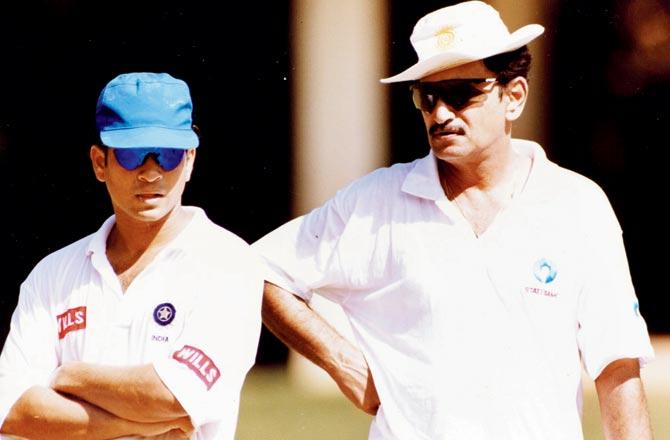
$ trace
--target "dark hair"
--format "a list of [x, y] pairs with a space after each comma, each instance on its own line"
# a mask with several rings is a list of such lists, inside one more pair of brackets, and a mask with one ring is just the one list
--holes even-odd
[[512, 51], [499, 54], [483, 59], [485, 67], [494, 72], [499, 83], [505, 85], [518, 76], [528, 79], [528, 75], [531, 63], [531, 55], [526, 45]]

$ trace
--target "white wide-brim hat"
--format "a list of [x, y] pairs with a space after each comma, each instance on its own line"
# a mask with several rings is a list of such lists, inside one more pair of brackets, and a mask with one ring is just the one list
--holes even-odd
[[418, 61], [412, 66], [397, 75], [381, 79], [381, 83], [388, 83], [417, 80], [436, 72], [520, 48], [543, 33], [545, 28], [538, 24], [525, 25], [511, 34], [497, 11], [489, 5], [480, 1], [468, 1], [453, 6], [445, 7], [424, 16], [416, 24], [410, 38], [411, 43], [418, 56]]

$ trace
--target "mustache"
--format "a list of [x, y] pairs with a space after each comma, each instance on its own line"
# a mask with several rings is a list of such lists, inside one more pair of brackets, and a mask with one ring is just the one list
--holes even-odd
[[437, 133], [444, 134], [457, 134], [461, 135], [465, 134], [463, 128], [456, 126], [451, 126], [447, 123], [443, 123], [441, 124], [437, 123], [432, 125], [429, 129], [429, 134], [433, 136]]

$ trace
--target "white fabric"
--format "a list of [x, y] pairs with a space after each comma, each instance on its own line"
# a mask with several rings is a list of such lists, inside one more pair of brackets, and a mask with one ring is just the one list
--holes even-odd
[[437, 71], [449, 68], [520, 48], [543, 33], [544, 29], [541, 25], [533, 24], [524, 26], [510, 34], [497, 11], [491, 6], [481, 1], [468, 1], [441, 8], [422, 17], [415, 25], [410, 40], [419, 60], [413, 65], [399, 74], [381, 80], [382, 83], [417, 80]]
[[[99, 231], [46, 257], [34, 269], [22, 285], [18, 305], [11, 320], [11, 328], [0, 359], [0, 425], [16, 400], [32, 385], [48, 385], [52, 372], [61, 364], [74, 360], [107, 365], [136, 365], [152, 363], [160, 377], [186, 410], [198, 429], [191, 439], [233, 439], [237, 420], [240, 389], [247, 372], [254, 363], [261, 324], [262, 273], [259, 259], [243, 240], [211, 222], [201, 209], [188, 207], [195, 215], [186, 227], [133, 282], [124, 294], [106, 255], [106, 239], [114, 223], [114, 216], [107, 220]], [[57, 315], [86, 306], [86, 328], [70, 331], [60, 340]], [[186, 345], [195, 347], [211, 359], [210, 364], [194, 355], [191, 363], [178, 362], [172, 356]], [[162, 303], [170, 303], [175, 310], [173, 322], [161, 326], [154, 317], [154, 310]], [[207, 380], [212, 374], [212, 363], [219, 369], [220, 376], [209, 389]], [[76, 324], [76, 314], [67, 323]], [[197, 374], [198, 366], [205, 374]]]
[[639, 314], [618, 224], [604, 193], [592, 181], [549, 162], [539, 144], [514, 139], [512, 147], [532, 157], [532, 169], [524, 188], [479, 239], [459, 211], [445, 196], [440, 185], [434, 156], [372, 172], [344, 189], [323, 206], [280, 227], [252, 245], [267, 259], [266, 279], [305, 298], [317, 293], [340, 303], [347, 314], [357, 340], [369, 363], [381, 401], [381, 408], [371, 427], [370, 440], [454, 439], [543, 440], [581, 439], [580, 353], [590, 376], [595, 378], [610, 361], [620, 358], [640, 358], [643, 363], [654, 356], [644, 321]]

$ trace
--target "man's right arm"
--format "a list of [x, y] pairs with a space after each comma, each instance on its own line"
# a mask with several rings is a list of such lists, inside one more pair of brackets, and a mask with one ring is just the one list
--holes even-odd
[[0, 429], [2, 433], [26, 438], [53, 439], [107, 439], [130, 435], [151, 436], [158, 435], [171, 431], [182, 434], [185, 439], [192, 429], [188, 417], [165, 422], [151, 423], [139, 423], [120, 418], [89, 403], [62, 395], [47, 387], [35, 386], [25, 391], [10, 410]]
[[265, 285], [262, 312], [264, 324], [283, 342], [323, 369], [331, 376], [348, 399], [365, 412], [374, 415], [379, 407], [379, 398], [367, 363], [361, 351], [334, 329], [302, 300], [291, 293], [267, 281]]

